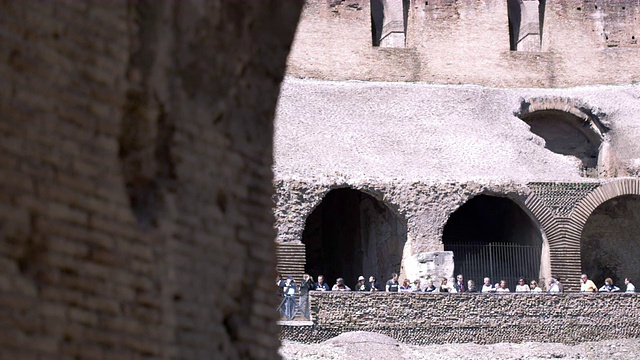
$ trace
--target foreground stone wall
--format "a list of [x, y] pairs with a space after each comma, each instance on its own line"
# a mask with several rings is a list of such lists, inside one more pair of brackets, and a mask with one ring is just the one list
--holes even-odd
[[302, 2], [161, 1], [67, 1], [27, 2], [0, 2], [0, 314], [3, 329], [0, 339], [0, 359], [276, 358], [278, 345], [273, 287], [275, 261], [271, 180], [273, 116], [280, 83]]
[[578, 293], [554, 295], [542, 294], [492, 294], [360, 293], [325, 293], [311, 292], [312, 325], [303, 326], [282, 325], [281, 338], [310, 343], [319, 342], [348, 331], [370, 331], [385, 334], [405, 343], [421, 345], [447, 343], [474, 342], [484, 344], [488, 343], [537, 341], [542, 342], [560, 342], [570, 344], [587, 341], [640, 337], [640, 297], [635, 294], [582, 294]]

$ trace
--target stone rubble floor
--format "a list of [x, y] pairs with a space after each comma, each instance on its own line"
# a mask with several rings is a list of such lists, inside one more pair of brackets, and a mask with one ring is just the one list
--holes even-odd
[[615, 359], [635, 359], [640, 357], [640, 339], [624, 339], [589, 342], [573, 345], [568, 345], [557, 343], [528, 342], [522, 343], [502, 343], [487, 345], [481, 345], [470, 343], [418, 346], [403, 344], [387, 336], [375, 333], [358, 331], [344, 334], [318, 344], [305, 344], [284, 340], [279, 354], [286, 360], [305, 359], [383, 359], [387, 360], [394, 359]]

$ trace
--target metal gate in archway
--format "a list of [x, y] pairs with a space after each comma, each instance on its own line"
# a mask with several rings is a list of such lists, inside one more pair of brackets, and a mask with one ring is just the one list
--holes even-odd
[[507, 286], [514, 292], [519, 277], [524, 277], [527, 282], [534, 280], [538, 281], [540, 271], [541, 255], [541, 246], [522, 245], [510, 243], [489, 243], [487, 244], [455, 244], [445, 245], [445, 251], [453, 251], [455, 268], [455, 274], [463, 274], [465, 279], [472, 279], [480, 290], [484, 277], [489, 277], [494, 285], [501, 280], [506, 280]]

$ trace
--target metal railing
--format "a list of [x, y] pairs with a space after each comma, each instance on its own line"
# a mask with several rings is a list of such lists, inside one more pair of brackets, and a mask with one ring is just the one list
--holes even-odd
[[514, 292], [519, 277], [524, 277], [527, 285], [532, 279], [538, 281], [541, 261], [541, 246], [533, 246], [508, 243], [490, 243], [486, 244], [457, 244], [445, 245], [445, 251], [454, 251], [455, 274], [462, 273], [466, 279], [472, 279], [480, 289], [484, 277], [489, 277], [493, 284], [505, 279], [510, 290]]
[[294, 294], [280, 296], [281, 300], [279, 305], [276, 310], [280, 313], [280, 317], [290, 321], [293, 320], [310, 320], [310, 312], [309, 295], [301, 295], [298, 291]]

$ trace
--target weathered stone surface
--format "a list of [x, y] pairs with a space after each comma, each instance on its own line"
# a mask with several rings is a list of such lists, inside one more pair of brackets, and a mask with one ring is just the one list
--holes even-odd
[[609, 176], [626, 176], [625, 167], [632, 166], [640, 156], [640, 146], [636, 140], [640, 134], [640, 85], [599, 86], [565, 89], [498, 89], [473, 86], [440, 86], [421, 83], [411, 84], [372, 82], [337, 82], [288, 79], [283, 85], [277, 113], [274, 150], [276, 179], [300, 178], [305, 179], [372, 179], [380, 181], [401, 180], [426, 182], [465, 181], [491, 182], [584, 181], [573, 159], [545, 149], [545, 140], [534, 134], [526, 123], [517, 117], [524, 109], [540, 110], [552, 107], [576, 112], [586, 108], [609, 129], [604, 135], [618, 161], [611, 166], [619, 171]]
[[3, 324], [0, 357], [8, 359], [276, 358], [278, 345], [273, 289], [254, 285], [273, 282], [275, 262], [271, 206], [273, 113], [302, 2], [160, 1], [79, 1], [0, 2], [0, 315]]
[[283, 339], [312, 343], [320, 342], [343, 333], [357, 330], [374, 332], [387, 335], [405, 344], [425, 345], [429, 344], [474, 342], [481, 344], [506, 342], [517, 343], [530, 341], [547, 342], [559, 342], [568, 344], [609, 339], [640, 338], [640, 314], [637, 310], [640, 299], [637, 294], [563, 294], [559, 295], [537, 294], [441, 294], [415, 293], [330, 293], [312, 292], [311, 303], [313, 326], [282, 326], [281, 335]]
[[518, 51], [510, 51], [508, 0], [463, 1], [441, 0], [419, 1], [394, 1], [404, 4], [406, 36], [401, 36], [404, 48], [387, 48], [373, 46], [371, 16], [372, 6], [381, 1], [356, 0], [344, 2], [313, 0], [306, 3], [289, 61], [289, 74], [296, 77], [332, 80], [393, 81], [420, 81], [443, 84], [473, 84], [501, 87], [562, 87], [595, 84], [620, 84], [638, 81], [640, 70], [632, 66], [640, 55], [638, 40], [640, 29], [640, 6], [636, 0], [616, 0], [592, 1], [576, 0], [554, 1], [513, 1], [522, 7], [521, 35], [530, 34], [531, 42], [526, 39]]
[[[510, 359], [552, 359], [556, 358], [573, 359], [609, 358], [614, 357], [618, 359], [637, 359], [636, 350], [640, 345], [640, 339], [619, 339], [568, 345], [559, 343], [539, 342], [480, 344], [470, 343], [436, 344], [419, 346], [415, 345], [401, 344], [397, 347], [387, 347], [366, 358], [375, 359], [397, 358], [404, 359]], [[316, 344], [307, 344], [284, 340], [280, 352], [285, 360], [310, 359], [362, 359], [359, 353], [354, 353], [348, 348], [336, 346], [320, 346]], [[362, 334], [361, 339], [366, 344], [369, 340], [368, 334]]]

